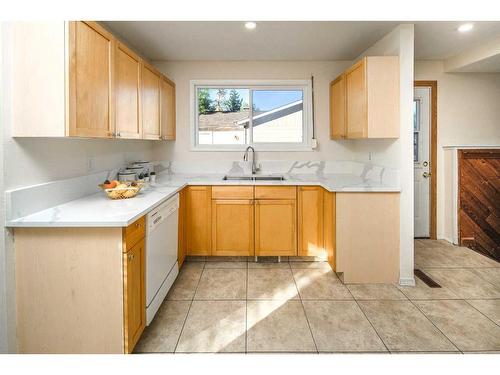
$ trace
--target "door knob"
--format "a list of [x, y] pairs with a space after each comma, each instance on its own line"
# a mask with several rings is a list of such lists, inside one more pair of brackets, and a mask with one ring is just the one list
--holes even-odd
[[429, 178], [431, 175], [431, 173], [429, 172], [423, 172], [423, 177], [425, 178]]
[[428, 161], [424, 161], [423, 164], [424, 167], [427, 167], [429, 165]]

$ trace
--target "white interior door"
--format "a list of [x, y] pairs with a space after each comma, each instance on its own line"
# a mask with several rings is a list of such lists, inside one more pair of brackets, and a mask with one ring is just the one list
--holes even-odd
[[414, 89], [414, 181], [414, 233], [415, 237], [430, 237], [430, 143], [430, 121], [431, 117], [430, 110], [431, 87], [419, 87]]

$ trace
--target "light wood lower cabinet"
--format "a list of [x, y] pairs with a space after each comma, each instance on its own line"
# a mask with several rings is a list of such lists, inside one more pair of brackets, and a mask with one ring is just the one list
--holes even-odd
[[255, 256], [292, 256], [297, 255], [297, 229], [296, 200], [288, 199], [260, 199], [255, 201]]
[[251, 199], [214, 199], [212, 202], [212, 255], [217, 256], [250, 256], [254, 255], [254, 201]]
[[327, 259], [327, 254], [324, 245], [324, 219], [323, 188], [316, 186], [302, 186], [298, 188], [298, 256], [315, 256]]
[[324, 248], [327, 255], [327, 260], [333, 270], [336, 271], [336, 202], [336, 193], [324, 190], [323, 195], [323, 220]]
[[146, 321], [145, 286], [145, 277], [144, 273], [145, 269], [145, 242], [142, 238], [138, 243], [133, 246], [130, 250], [123, 254], [124, 296], [124, 339], [125, 347], [124, 351], [128, 353], [132, 352], [145, 327]]
[[186, 193], [186, 251], [187, 255], [196, 256], [202, 256], [211, 255], [211, 195], [211, 186], [188, 186]]
[[400, 193], [336, 193], [336, 248], [337, 258], [336, 271], [341, 273], [344, 283], [394, 283], [399, 281], [399, 219]]
[[126, 228], [15, 228], [17, 328], [18, 348], [19, 353], [131, 353], [145, 326], [146, 301], [145, 296], [145, 250], [144, 246], [145, 220], [141, 218]]
[[187, 188], [183, 188], [179, 193], [179, 206], [178, 237], [178, 263], [179, 269], [183, 264], [186, 257], [186, 197], [187, 193], [186, 192]]

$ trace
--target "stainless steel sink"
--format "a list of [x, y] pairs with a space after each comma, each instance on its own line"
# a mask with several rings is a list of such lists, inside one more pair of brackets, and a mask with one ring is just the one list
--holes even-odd
[[285, 179], [286, 178], [282, 175], [267, 175], [245, 176], [227, 175], [223, 177], [223, 180], [232, 181], [284, 181]]

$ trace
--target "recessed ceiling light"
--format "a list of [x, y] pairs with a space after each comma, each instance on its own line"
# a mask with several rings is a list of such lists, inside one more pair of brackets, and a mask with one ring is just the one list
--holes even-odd
[[471, 23], [465, 23], [467, 24], [463, 24], [458, 27], [458, 31], [461, 32], [467, 32], [473, 29], [474, 27], [475, 26]]
[[246, 22], [245, 24], [245, 28], [250, 29], [248, 30], [255, 29], [257, 25], [255, 22], [254, 22]]

